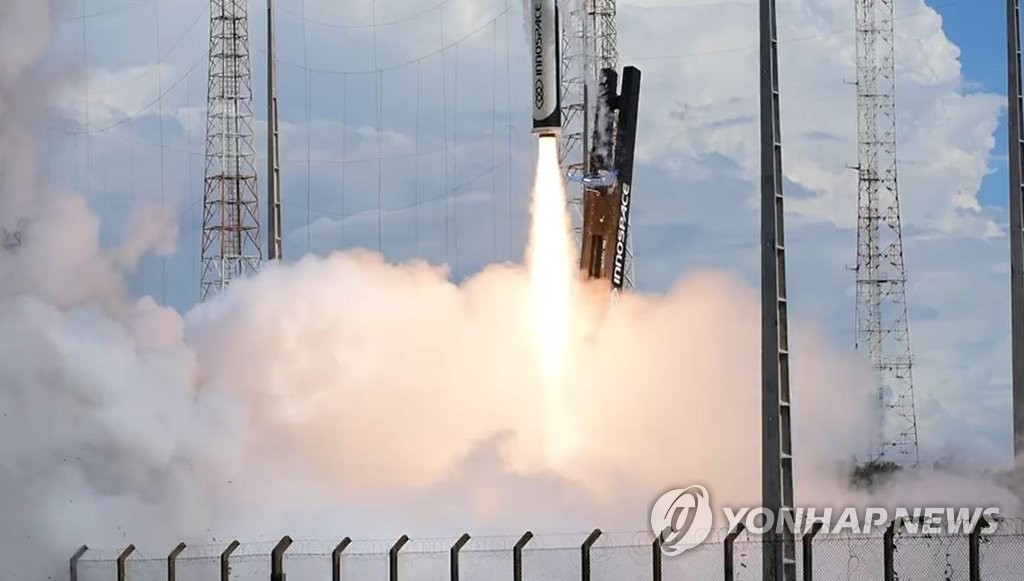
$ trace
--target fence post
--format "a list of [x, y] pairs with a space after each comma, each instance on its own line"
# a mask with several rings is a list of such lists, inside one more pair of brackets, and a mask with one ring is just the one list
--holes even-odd
[[985, 517], [981, 516], [969, 535], [969, 581], [981, 581], [980, 560], [981, 560], [980, 545], [980, 538], [982, 529], [986, 527], [988, 523]]
[[404, 546], [409, 541], [409, 537], [403, 534], [392, 547], [389, 552], [389, 577], [390, 581], [398, 581], [399, 576], [398, 571], [398, 559], [399, 553]]
[[286, 577], [283, 568], [283, 561], [284, 553], [293, 542], [290, 536], [285, 535], [274, 548], [271, 553], [271, 572], [270, 581], [285, 581]]
[[662, 581], [662, 540], [659, 534], [652, 543], [652, 581]]
[[522, 581], [522, 552], [527, 543], [533, 538], [533, 532], [527, 531], [517, 542], [513, 548], [513, 581]]
[[82, 545], [72, 556], [69, 561], [69, 581], [78, 581], [77, 568], [78, 562], [88, 549], [87, 545]]
[[126, 562], [130, 555], [134, 552], [135, 548], [134, 544], [130, 544], [120, 553], [116, 561], [117, 571], [117, 581], [126, 581], [127, 577], [126, 572]]
[[169, 554], [167, 558], [167, 581], [176, 581], [176, 558], [182, 553], [186, 547], [185, 542], [180, 542]]
[[332, 553], [332, 581], [341, 581], [341, 559], [343, 551], [351, 544], [351, 540], [349, 537], [345, 537], [335, 548]]
[[724, 577], [725, 581], [734, 581], [733, 545], [736, 539], [745, 529], [744, 523], [739, 523], [726, 537], [724, 541]]
[[599, 529], [594, 529], [581, 546], [581, 569], [582, 581], [590, 581], [591, 577], [590, 556], [590, 552], [592, 547], [596, 542], [603, 532]]
[[237, 549], [240, 544], [237, 540], [233, 540], [222, 553], [220, 557], [221, 581], [230, 581], [230, 564], [229, 562], [231, 554]]
[[455, 543], [450, 550], [450, 581], [459, 581], [459, 552], [462, 548], [470, 539], [470, 535], [464, 533]]
[[819, 532], [823, 526], [823, 522], [815, 522], [807, 533], [803, 536], [802, 541], [804, 581], [813, 581], [813, 539]]
[[884, 581], [896, 581], [894, 564], [895, 544], [895, 534], [901, 525], [900, 518], [895, 518], [886, 531], [883, 537], [883, 554], [884, 576]]

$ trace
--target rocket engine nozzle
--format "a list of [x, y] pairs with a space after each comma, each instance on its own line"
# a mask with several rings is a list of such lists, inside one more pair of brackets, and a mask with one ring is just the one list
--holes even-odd
[[555, 0], [531, 0], [532, 58], [533, 82], [533, 133], [542, 136], [559, 134], [562, 126], [560, 96], [560, 58], [558, 12]]

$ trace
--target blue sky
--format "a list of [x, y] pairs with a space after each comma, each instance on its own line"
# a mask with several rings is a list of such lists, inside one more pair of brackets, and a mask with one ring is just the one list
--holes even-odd
[[[1005, 3], [995, 0], [955, 0], [930, 2], [943, 17], [943, 28], [952, 41], [961, 47], [961, 62], [966, 80], [988, 91], [1005, 93], [1006, 87], [1006, 58]], [[993, 172], [987, 177], [979, 193], [979, 198], [983, 204], [1004, 207], [1007, 203], [1006, 191], [1008, 179], [1004, 162], [1007, 144], [1006, 133], [1006, 118], [1003, 114], [997, 134], [997, 145], [993, 154], [999, 158], [1000, 163], [993, 163]]]

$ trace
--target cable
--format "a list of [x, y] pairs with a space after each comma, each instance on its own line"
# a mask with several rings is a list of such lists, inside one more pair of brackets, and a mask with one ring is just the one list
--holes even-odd
[[[347, 92], [347, 75], [342, 75], [342, 122], [341, 167], [341, 211], [343, 215], [345, 211], [345, 199], [347, 172], [345, 168], [346, 159], [346, 146], [348, 126], [347, 121], [347, 109], [348, 105]], [[342, 222], [341, 226], [342, 246], [344, 246], [346, 237], [344, 222]]]
[[420, 220], [419, 209], [419, 167], [420, 145], [420, 116], [421, 108], [420, 104], [421, 88], [421, 65], [418, 61], [416, 68], [416, 93], [415, 142], [414, 175], [414, 198], [416, 205], [416, 213], [414, 225], [415, 247], [417, 257], [420, 253], [419, 221]]
[[75, 22], [90, 19], [95, 17], [102, 16], [112, 13], [126, 10], [142, 6], [151, 2], [155, 2], [157, 0], [142, 0], [137, 2], [126, 3], [98, 10], [91, 13], [87, 13], [82, 8], [80, 14], [63, 19], [64, 22]]
[[511, 36], [510, 32], [511, 26], [511, 15], [505, 14], [506, 28], [506, 44], [505, 48], [506, 58], [506, 102], [508, 119], [507, 134], [508, 143], [507, 148], [510, 161], [507, 168], [508, 172], [507, 177], [508, 181], [507, 190], [507, 233], [508, 241], [507, 252], [509, 261], [513, 261], [512, 250], [512, 194], [513, 190], [512, 171], [513, 140], [512, 136], [513, 122], [513, 115], [511, 93]]
[[[195, 213], [189, 211], [190, 229], [190, 262], [192, 269], [192, 273], [191, 288], [198, 293], [199, 285], [196, 256], [195, 239]], [[195, 205], [196, 201], [194, 186], [193, 161], [191, 153], [186, 153], [188, 170], [187, 177], [188, 175], [189, 210]], [[186, 150], [190, 149], [192, 144], [191, 118], [191, 114], [185, 115], [186, 133]], [[186, 79], [186, 110], [191, 112], [191, 84], [190, 79]], [[198, 299], [198, 295], [194, 298]]]
[[445, 53], [444, 15], [443, 10], [438, 12], [439, 18], [440, 43], [442, 47], [441, 52], [442, 84], [442, 122], [443, 138], [445, 146], [444, 151], [444, 180], [445, 202], [445, 212], [443, 224], [444, 229], [445, 249], [445, 259], [450, 261], [449, 232], [449, 200], [447, 196], [449, 163], [448, 154], [448, 140], [447, 117], [448, 113], [447, 102], [447, 71]]
[[[382, 93], [383, 85], [382, 71], [378, 70], [375, 77], [375, 89], [376, 97], [375, 108], [377, 163], [377, 204], [378, 208], [377, 223], [378, 252], [383, 253], [382, 216], [383, 206], [382, 179], [382, 140], [381, 135], [382, 129]], [[376, 26], [372, 30], [372, 46], [374, 68], [377, 69], [378, 63], [378, 40]], [[371, 0], [371, 21], [376, 23], [376, 0]]]
[[193, 72], [205, 58], [205, 55], [198, 60], [180, 77], [156, 98], [152, 100], [132, 114], [124, 117], [112, 123], [100, 128], [90, 129], [87, 121], [87, 130], [75, 130], [66, 132], [73, 135], [97, 133], [103, 133], [131, 121], [140, 116], [158, 103], [161, 99], [172, 91]]
[[[439, 48], [430, 52], [414, 58], [387, 66], [369, 69], [349, 70], [328, 69], [305, 67], [301, 64], [281, 59], [279, 63], [299, 70], [306, 68], [313, 72], [326, 75], [337, 75], [374, 74], [380, 71], [396, 70], [442, 53], [448, 49], [464, 42], [486, 28], [493, 22], [512, 10], [510, 3], [508, 6], [456, 41], [446, 46], [443, 45]], [[266, 55], [266, 47], [255, 49]]]
[[[448, 195], [448, 191], [442, 190], [438, 195], [427, 198], [421, 198], [418, 203], [403, 204], [384, 210], [384, 214], [395, 214], [415, 208], [417, 206], [423, 206], [447, 199]], [[463, 183], [457, 184], [453, 191], [459, 192], [479, 181], [500, 167], [511, 162], [512, 158], [508, 157], [503, 160], [499, 161], [495, 166], [486, 168]], [[349, 214], [344, 214], [321, 209], [313, 208], [317, 214], [335, 217], [345, 220], [375, 215], [377, 209], [372, 209], [360, 211]], [[284, 204], [288, 206], [291, 204]]]
[[[745, 46], [692, 53], [682, 53], [670, 55], [661, 55], [642, 57], [623, 56], [623, 60], [638, 62], [681, 59], [758, 50], [759, 46]], [[828, 31], [822, 33], [778, 41], [777, 45], [789, 44], [809, 41], [836, 35], [855, 32], [857, 28], [847, 28]], [[929, 5], [923, 9], [896, 16], [896, 20], [911, 18], [923, 15], [931, 12], [938, 8], [943, 8], [963, 3], [970, 0], [952, 0], [948, 2]], [[674, 5], [668, 8], [676, 8]]]
[[[458, 131], [459, 109], [459, 59], [458, 44], [454, 48], [454, 98], [453, 111], [454, 115], [453, 124], [453, 141], [454, 147], [452, 151], [452, 179], [458, 183]], [[454, 242], [454, 265], [453, 272], [457, 281], [460, 271], [459, 236], [458, 213], [458, 203], [452, 191], [453, 232]]]
[[434, 5], [419, 12], [395, 19], [390, 21], [378, 22], [374, 21], [368, 24], [341, 24], [327, 21], [321, 18], [313, 18], [294, 13], [286, 9], [281, 11], [294, 17], [298, 17], [308, 22], [322, 26], [331, 28], [350, 29], [377, 28], [394, 25], [412, 20], [441, 8], [452, 0], [441, 0]]
[[[190, 26], [179, 36], [171, 44], [165, 53], [158, 55], [157, 62], [166, 61], [181, 43], [197, 26], [199, 22], [203, 21], [206, 14], [203, 10], [200, 10]], [[91, 92], [92, 96], [106, 95], [120, 90], [147, 76], [158, 69], [157, 64], [153, 64], [138, 75], [123, 81], [117, 85], [97, 91], [94, 87]]]
[[[311, 176], [312, 169], [311, 156], [311, 133], [312, 129], [311, 108], [311, 72], [308, 68], [308, 47], [307, 32], [305, 22], [302, 24], [302, 55], [304, 66], [304, 84], [306, 136], [306, 213], [307, 255], [311, 250]], [[305, 0], [301, 0], [300, 8], [304, 15], [306, 4]]]
[[[161, 209], [165, 208], [165, 150], [164, 146], [165, 138], [163, 104], [162, 55], [160, 38], [161, 34], [159, 1], [155, 1], [154, 6], [155, 39], [157, 58], [157, 75], [159, 100], [158, 104], [160, 152], [159, 172], [160, 182], [160, 201]], [[166, 256], [161, 256], [160, 260], [161, 266], [161, 304], [166, 305], [166, 272], [167, 260]]]
[[[84, 93], [84, 102], [85, 124], [87, 130], [91, 128], [90, 93], [90, 80], [87, 32], [87, 19], [81, 19], [82, 42], [82, 54], [83, 66], [85, 80], [83, 89]], [[91, 150], [90, 135], [86, 134], [85, 137], [85, 191], [87, 199], [91, 197]], [[80, 0], [80, 9], [82, 14], [86, 14], [85, 5], [87, 0]]]
[[109, 224], [109, 206], [108, 202], [109, 182], [109, 168], [107, 162], [107, 148], [105, 143], [101, 142], [101, 164], [102, 170], [101, 195], [101, 224]]
[[[492, 27], [492, 96], [491, 111], [492, 115], [491, 132], [491, 150], [490, 155], [492, 167], [494, 165], [496, 156], [497, 125], [496, 121], [497, 97], [497, 24], [496, 21]], [[496, 173], [492, 172], [491, 177], [492, 227], [492, 262], [496, 262], [497, 258], [497, 212]]]

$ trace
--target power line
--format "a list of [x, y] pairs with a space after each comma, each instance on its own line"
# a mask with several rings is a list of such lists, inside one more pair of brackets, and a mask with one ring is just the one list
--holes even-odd
[[[304, 66], [303, 64], [281, 59], [279, 63], [297, 69], [307, 69], [318, 74], [331, 75], [366, 75], [375, 74], [380, 71], [396, 70], [428, 59], [436, 55], [441, 54], [457, 45], [462, 44], [489, 26], [495, 21], [503, 16], [511, 10], [511, 5], [509, 5], [457, 40], [447, 45], [442, 44], [440, 48], [408, 60], [386, 66], [380, 66], [369, 69], [354, 69], [350, 70], [328, 69]], [[257, 50], [265, 54], [266, 48], [258, 48]]]
[[[448, 176], [449, 168], [448, 143], [448, 128], [447, 119], [448, 115], [447, 94], [447, 73], [445, 49], [441, 49], [441, 66], [442, 72], [441, 76], [442, 96], [442, 127], [445, 146], [444, 151], [444, 188], [447, 195], [448, 189]], [[445, 201], [445, 212], [443, 224], [444, 228], [445, 248], [445, 259], [450, 260], [449, 235], [448, 225], [450, 208], [450, 201], [446, 194]], [[441, 46], [445, 47], [444, 18], [443, 10], [438, 12], [439, 20], [440, 42]]]
[[91, 95], [94, 97], [101, 95], [105, 95], [116, 92], [146, 77], [159, 69], [157, 64], [162, 61], [166, 61], [170, 55], [174, 52], [181, 43], [197, 26], [203, 19], [206, 14], [205, 10], [200, 10], [189, 27], [173, 41], [165, 53], [158, 54], [157, 62], [147, 68], [142, 72], [136, 76], [129, 78], [114, 86], [99, 90], [92, 88]]
[[[506, 13], [505, 18], [506, 88], [506, 109], [508, 117], [507, 134], [507, 149], [510, 160], [513, 153], [513, 144], [512, 131], [513, 127], [511, 91], [511, 16]], [[508, 260], [512, 262], [512, 184], [512, 165], [511, 160], [507, 169], [507, 218]]]
[[[89, 61], [87, 29], [87, 19], [81, 19], [82, 50], [83, 70], [86, 71], [83, 89], [84, 93], [84, 102], [85, 124], [87, 130], [91, 128], [90, 94]], [[90, 197], [91, 191], [91, 174], [90, 170], [91, 164], [90, 137], [87, 133], [85, 136], [85, 186], [86, 198]], [[85, 14], [85, 10], [86, 0], [80, 0], [80, 8], [82, 13]]]
[[[155, 39], [157, 58], [157, 77], [159, 98], [158, 103], [160, 154], [159, 166], [160, 188], [160, 202], [161, 208], [165, 208], [165, 151], [164, 147], [165, 136], [163, 102], [163, 85], [161, 46], [161, 34], [159, 2], [154, 2], [154, 11]], [[161, 272], [161, 303], [166, 305], [166, 272], [167, 260], [166, 256], [160, 256]]]
[[118, 12], [122, 12], [131, 9], [143, 6], [150, 3], [156, 3], [157, 0], [143, 0], [139, 1], [125, 3], [102, 9], [89, 13], [85, 12], [84, 8], [80, 8], [80, 14], [62, 19], [65, 22], [76, 22], [107, 15]]
[[[458, 132], [459, 110], [459, 57], [458, 44], [454, 48], [454, 98], [453, 111], [454, 115], [453, 126], [453, 139], [454, 147], [452, 151], [452, 177], [454, 181], [458, 182]], [[453, 223], [454, 251], [454, 267], [453, 272], [457, 280], [460, 272], [458, 204], [453, 195], [452, 201]]]
[[[304, 94], [305, 104], [306, 142], [306, 220], [307, 254], [311, 249], [311, 228], [312, 224], [311, 215], [311, 180], [312, 176], [311, 169], [311, 157], [312, 153], [311, 142], [312, 123], [311, 114], [311, 79], [308, 67], [308, 43], [305, 22], [303, 22], [302, 31], [302, 55], [304, 67], [304, 83], [305, 87]], [[305, 0], [301, 0], [300, 8], [304, 15], [306, 6]]]
[[187, 69], [183, 75], [178, 78], [169, 86], [156, 97], [140, 108], [133, 113], [105, 126], [97, 128], [91, 128], [87, 120], [86, 130], [78, 130], [64, 131], [68, 134], [73, 135], [103, 133], [132, 121], [145, 113], [154, 106], [158, 104], [163, 98], [178, 87], [199, 65], [203, 61], [205, 57], [201, 57]]
[[[348, 125], [347, 122], [347, 109], [348, 105], [347, 92], [347, 75], [342, 75], [342, 111], [341, 152], [341, 197], [340, 204], [342, 215], [345, 211], [345, 203], [347, 172], [344, 167], [346, 154]], [[341, 228], [342, 244], [345, 244], [346, 233], [344, 224], [342, 221]]]
[[[491, 124], [491, 147], [490, 156], [492, 167], [494, 164], [496, 156], [497, 124], [496, 120], [497, 98], [497, 21], [492, 27], [492, 96], [491, 111], [492, 115]], [[497, 198], [496, 187], [497, 179], [496, 172], [492, 172], [491, 176], [492, 220], [492, 261], [497, 261]]]
[[354, 29], [379, 28], [407, 22], [443, 8], [445, 5], [453, 0], [441, 0], [435, 4], [418, 12], [388, 21], [378, 22], [374, 19], [371, 23], [357, 24], [345, 24], [327, 21], [326, 19], [311, 17], [307, 15], [298, 14], [287, 10], [282, 11], [294, 17], [300, 18], [306, 22], [326, 27], [344, 29]]
[[[499, 161], [493, 166], [487, 167], [472, 177], [456, 185], [452, 189], [444, 188], [437, 195], [426, 198], [420, 198], [417, 202], [404, 204], [381, 210], [386, 215], [395, 214], [431, 204], [448, 199], [452, 192], [461, 192], [470, 186], [478, 182], [503, 166], [510, 164], [514, 157], [510, 156]], [[313, 211], [318, 214], [346, 219], [376, 216], [377, 208], [350, 213], [340, 213], [314, 207]], [[461, 197], [457, 195], [453, 198]]]
[[[377, 173], [377, 203], [378, 207], [377, 222], [377, 233], [378, 251], [383, 252], [382, 214], [383, 204], [382, 181], [382, 162], [380, 158], [382, 151], [382, 111], [383, 105], [382, 88], [382, 71], [377, 70], [375, 77], [375, 117], [376, 127]], [[372, 50], [374, 69], [378, 68], [378, 39], [376, 26], [372, 30]], [[376, 24], [376, 0], [371, 0], [371, 21]]]
[[419, 255], [420, 250], [419, 215], [419, 166], [420, 144], [420, 120], [421, 108], [420, 104], [421, 84], [421, 65], [417, 62], [416, 73], [416, 103], [415, 136], [414, 187], [414, 197], [416, 204], [416, 213], [414, 226], [414, 230], [416, 254]]

